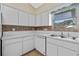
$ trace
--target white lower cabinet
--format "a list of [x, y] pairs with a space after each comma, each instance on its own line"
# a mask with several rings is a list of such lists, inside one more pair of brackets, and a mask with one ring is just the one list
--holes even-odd
[[62, 47], [58, 47], [58, 56], [63, 56], [63, 48]]
[[57, 56], [57, 46], [49, 44], [47, 44], [47, 56]]
[[34, 40], [31, 38], [24, 38], [23, 41], [23, 54], [28, 52], [32, 50], [33, 48], [34, 50]]
[[4, 47], [3, 45], [3, 56], [17, 56], [22, 55], [22, 41], [19, 39], [13, 39], [9, 40], [4, 40], [3, 43]]
[[36, 38], [35, 38], [32, 36], [28, 36], [26, 37], [22, 37], [10, 39], [6, 39], [2, 40], [2, 46], [3, 44], [2, 49], [2, 55], [5, 56], [19, 56], [24, 54], [34, 49], [35, 47], [36, 49], [37, 50], [44, 55], [51, 56], [78, 56], [79, 55], [78, 52], [79, 46], [78, 48], [79, 45], [74, 43], [62, 41], [55, 39], [47, 38], [47, 41], [45, 41], [45, 37], [43, 36], [36, 36]]
[[52, 44], [48, 44], [47, 47], [47, 56], [77, 56], [77, 52], [75, 51], [70, 50], [72, 49], [68, 49], [66, 48], [57, 46]]
[[66, 48], [60, 47], [58, 47], [58, 55], [61, 56], [77, 56], [77, 52], [71, 50]]
[[36, 50], [37, 50], [44, 55], [45, 55], [45, 38], [40, 37], [42, 38], [38, 37], [37, 37], [35, 41], [35, 46]]
[[32, 37], [30, 36], [28, 37], [24, 37], [12, 39], [7, 39], [2, 41], [3, 45], [2, 43], [3, 47], [2, 53], [3, 51], [2, 55], [5, 56], [18, 56], [23, 55], [23, 54], [28, 52], [32, 50], [33, 48], [34, 50], [34, 41]]
[[[78, 51], [78, 44], [76, 44], [68, 42], [63, 41], [55, 39], [47, 39], [47, 56], [75, 56], [79, 55], [77, 51]], [[56, 42], [54, 41], [56, 40]]]

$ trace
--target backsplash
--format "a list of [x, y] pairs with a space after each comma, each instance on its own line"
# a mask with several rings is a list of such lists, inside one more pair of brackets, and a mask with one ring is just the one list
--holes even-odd
[[10, 25], [2, 25], [3, 27], [2, 26], [3, 31], [38, 31], [36, 30], [45, 31], [64, 31], [75, 32], [79, 32], [79, 29], [75, 29], [69, 28], [71, 29], [66, 29], [60, 28], [60, 30], [56, 29], [58, 28], [55, 29], [51, 26], [22, 26]]
[[49, 31], [53, 28], [50, 26], [36, 26], [38, 27], [34, 26], [22, 26], [10, 25], [2, 25], [3, 32], [4, 31], [29, 31], [33, 30], [31, 31], [42, 30]]
[[3, 31], [14, 31], [12, 30], [17, 31], [23, 31], [30, 30], [34, 30], [34, 28], [30, 27], [22, 26], [10, 25], [3, 25]]

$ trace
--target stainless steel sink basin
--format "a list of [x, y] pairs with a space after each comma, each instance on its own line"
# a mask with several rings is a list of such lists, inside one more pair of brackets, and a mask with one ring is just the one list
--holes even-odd
[[52, 35], [49, 36], [58, 36], [56, 35], [50, 34]]
[[65, 36], [55, 35], [51, 34], [50, 36], [55, 37], [66, 38]]

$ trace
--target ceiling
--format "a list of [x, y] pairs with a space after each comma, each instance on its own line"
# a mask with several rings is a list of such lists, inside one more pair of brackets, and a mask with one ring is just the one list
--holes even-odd
[[35, 8], [37, 8], [41, 6], [42, 5], [44, 4], [42, 3], [29, 3]]

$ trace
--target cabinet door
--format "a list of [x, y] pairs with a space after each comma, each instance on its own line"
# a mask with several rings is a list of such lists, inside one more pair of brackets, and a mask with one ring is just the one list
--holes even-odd
[[43, 27], [44, 26], [48, 26], [49, 24], [49, 13], [48, 12], [44, 12], [44, 14], [43, 12], [41, 16], [42, 20], [41, 19], [42, 22]]
[[36, 26], [41, 26], [42, 25], [41, 16], [40, 14], [36, 16]]
[[35, 16], [33, 14], [29, 14], [29, 26], [35, 26]]
[[23, 41], [23, 54], [28, 52], [33, 49], [34, 49], [34, 41], [30, 38], [31, 39], [24, 38]]
[[19, 25], [26, 26], [28, 26], [28, 14], [23, 12], [19, 11]]
[[29, 26], [29, 16], [27, 12], [26, 15], [26, 26]]
[[58, 47], [58, 56], [63, 56], [63, 48], [62, 47]]
[[65, 56], [76, 56], [77, 54], [78, 53], [69, 49], [63, 48], [62, 51], [62, 55]]
[[18, 25], [18, 11], [15, 9], [2, 5], [1, 10], [2, 8], [2, 12], [3, 24], [12, 25]]
[[3, 56], [17, 56], [22, 55], [22, 42], [17, 40], [18, 39], [11, 39], [13, 40], [3, 41]]
[[52, 44], [49, 44], [48, 42], [47, 47], [47, 56], [57, 56], [57, 46], [56, 46]]
[[36, 49], [41, 53], [44, 55], [45, 55], [45, 39], [44, 38], [40, 38], [38, 37], [35, 42], [36, 43], [35, 46], [36, 44]]
[[18, 43], [14, 44], [12, 44], [5, 47], [4, 50], [5, 48], [4, 52], [4, 56], [17, 56], [18, 55], [18, 51], [17, 46], [18, 48]]
[[71, 50], [63, 47], [58, 47], [58, 56], [77, 56], [77, 52]]
[[22, 54], [22, 38], [17, 39], [19, 40], [18, 45], [18, 55], [21, 56]]

